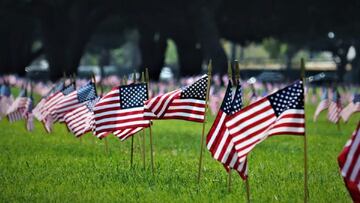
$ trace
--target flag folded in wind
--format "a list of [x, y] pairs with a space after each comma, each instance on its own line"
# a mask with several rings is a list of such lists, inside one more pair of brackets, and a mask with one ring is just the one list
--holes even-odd
[[39, 118], [40, 120], [41, 121], [46, 122], [46, 119], [50, 119], [49, 118], [55, 109], [57, 104], [67, 95], [76, 90], [74, 84], [71, 84], [65, 87], [64, 88], [63, 83], [60, 83], [59, 85], [54, 88], [56, 89], [53, 93], [49, 94], [43, 102], [40, 101], [36, 108], [36, 112], [38, 107], [40, 114]]
[[94, 107], [95, 127], [95, 135], [100, 137], [107, 133], [117, 133], [124, 132], [125, 130], [148, 127], [150, 124], [149, 120], [144, 119], [144, 103], [147, 99], [147, 83], [141, 83], [139, 84], [134, 84], [117, 87], [114, 88], [108, 93], [103, 97], [100, 100]]
[[88, 101], [81, 104], [81, 106], [77, 108], [72, 111], [65, 114], [64, 119], [65, 122], [69, 130], [77, 137], [79, 137], [84, 134], [88, 132], [92, 131], [93, 125], [93, 120], [94, 118], [93, 113], [93, 109], [95, 105], [99, 100], [100, 98], [98, 97], [96, 98]]
[[330, 103], [329, 100], [328, 92], [327, 88], [323, 88], [322, 93], [321, 100], [316, 109], [313, 120], [316, 121], [318, 116], [319, 116], [320, 113], [328, 108]]
[[360, 94], [356, 94], [351, 102], [342, 110], [340, 114], [342, 118], [345, 122], [347, 122], [351, 115], [356, 112], [360, 112]]
[[305, 131], [304, 112], [304, 97], [302, 80], [294, 83], [253, 103], [230, 116], [225, 125], [228, 127], [231, 138], [239, 157], [239, 161], [241, 162], [245, 161], [247, 154], [258, 144], [269, 136], [276, 135], [287, 134], [304, 135]]
[[178, 119], [199, 122], [203, 122], [205, 115], [206, 97], [208, 77], [209, 76], [205, 75], [191, 85], [180, 89], [175, 90], [165, 94], [158, 96], [146, 101], [145, 108], [145, 118], [150, 119]]
[[11, 94], [11, 90], [9, 86], [5, 84], [3, 85], [1, 85], [0, 92], [0, 118], [6, 115], [8, 111], [9, 108], [13, 102], [13, 98]]
[[24, 118], [24, 114], [27, 104], [29, 98], [26, 95], [26, 90], [23, 89], [19, 94], [19, 95], [12, 104], [9, 108], [7, 114], [8, 118], [10, 122], [14, 122], [20, 120]]
[[91, 100], [95, 99], [97, 96], [95, 85], [93, 82], [89, 82], [89, 83], [82, 87], [77, 90], [74, 91], [64, 97], [57, 103], [55, 108], [54, 110], [51, 114], [54, 122], [58, 121], [63, 122], [64, 120], [64, 116], [66, 113], [71, 111], [82, 106], [82, 103]]
[[360, 146], [359, 148], [360, 140], [360, 123], [359, 121], [357, 128], [354, 132], [352, 136], [348, 141], [340, 154], [338, 158], [338, 162], [340, 169], [341, 174], [343, 178], [347, 188], [354, 202], [360, 202], [360, 189], [359, 191], [360, 185]]
[[330, 102], [328, 110], [328, 120], [334, 123], [338, 123], [340, 119], [340, 113], [342, 110], [342, 106], [339, 92], [338, 92], [336, 88], [333, 92], [333, 97], [331, 101]]
[[238, 159], [238, 156], [233, 143], [229, 135], [229, 131], [225, 124], [227, 120], [229, 115], [233, 114], [241, 109], [242, 105], [242, 94], [240, 85], [237, 86], [235, 93], [234, 99], [232, 102], [232, 86], [229, 81], [223, 101], [213, 124], [207, 136], [207, 147], [211, 153], [214, 158], [222, 163], [227, 170], [230, 168], [235, 169], [240, 175], [245, 180], [247, 176], [247, 164], [246, 160], [240, 163]]
[[26, 127], [28, 131], [32, 131], [34, 128], [33, 117], [34, 117], [32, 112], [33, 108], [33, 98], [31, 95], [30, 98], [29, 96], [25, 105], [24, 117], [26, 121]]

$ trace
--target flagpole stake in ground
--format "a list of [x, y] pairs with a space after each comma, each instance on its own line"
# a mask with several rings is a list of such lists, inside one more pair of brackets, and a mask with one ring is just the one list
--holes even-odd
[[[307, 143], [306, 128], [306, 124], [305, 113], [304, 116], [304, 153], [304, 201], [305, 203], [308, 202], [308, 180], [307, 176], [308, 174], [307, 157]], [[303, 92], [304, 94], [305, 80], [305, 62], [303, 58], [301, 58], [301, 76], [303, 84]], [[305, 96], [304, 98], [304, 113], [305, 111]]]
[[[233, 84], [232, 66], [231, 61], [228, 61], [228, 76], [230, 84], [232, 82]], [[228, 183], [227, 185], [229, 194], [231, 191], [231, 169], [229, 166], [228, 177]]]
[[201, 141], [200, 153], [199, 164], [198, 177], [197, 181], [199, 185], [200, 182], [202, 167], [202, 163], [204, 147], [204, 139], [206, 120], [208, 105], [209, 96], [209, 92], [211, 81], [212, 62], [210, 59], [208, 66], [208, 72], [207, 77], [208, 75], [207, 86], [205, 104], [205, 108], [204, 119], [203, 123]]
[[246, 192], [247, 202], [250, 203], [250, 190], [249, 181], [249, 177], [247, 177], [247, 179], [245, 181], [246, 188]]
[[[152, 124], [151, 122], [149, 128], [150, 147], [151, 161], [152, 173], [154, 176], [154, 163], [153, 144], [152, 131], [151, 124]], [[145, 71], [145, 80], [147, 84], [148, 92], [148, 98], [149, 96], [149, 87], [150, 89], [149, 82], [149, 75], [148, 68], [146, 68]]]
[[[143, 129], [142, 141], [142, 145], [143, 151], [142, 150], [143, 162], [143, 167], [145, 170], [146, 166], [146, 145], [145, 147], [146, 141], [146, 134], [145, 130], [146, 128]], [[144, 83], [145, 81], [145, 74], [143, 71], [141, 74], [141, 82]]]

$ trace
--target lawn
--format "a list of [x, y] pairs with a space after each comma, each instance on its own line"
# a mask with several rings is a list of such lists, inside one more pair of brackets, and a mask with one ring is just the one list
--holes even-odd
[[[37, 122], [33, 132], [27, 132], [22, 121], [10, 125], [7, 120], [2, 119], [0, 125], [0, 202], [47, 202], [51, 201], [62, 202], [220, 202], [246, 202], [245, 184], [237, 174], [232, 174], [232, 190], [229, 194], [227, 187], [227, 174], [221, 165], [211, 157], [209, 152], [205, 148], [202, 180], [198, 186], [196, 179], [197, 175], [201, 132], [201, 124], [182, 121], [155, 121], [153, 127], [155, 154], [155, 175], [151, 174], [149, 140], [147, 135], [146, 154], [146, 167], [144, 170], [140, 149], [141, 133], [134, 136], [135, 143], [134, 166], [130, 169], [130, 153], [131, 139], [121, 142], [113, 136], [106, 138], [109, 142], [109, 153], [105, 153], [105, 140], [98, 140], [90, 134], [84, 135], [82, 139], [77, 139], [67, 131], [64, 125], [56, 125], [53, 134], [47, 134], [41, 124]], [[279, 136], [270, 138], [259, 145], [249, 155], [249, 179], [252, 202], [303, 202], [303, 137], [291, 136]], [[315, 107], [308, 105], [306, 127], [308, 138], [309, 192], [311, 202], [351, 202], [350, 198], [346, 190], [339, 172], [336, 158], [360, 119], [360, 115], [353, 116], [348, 124], [340, 123], [340, 131], [337, 126], [329, 123], [323, 112], [317, 124], [311, 120]], [[213, 118], [206, 123], [209, 130]]]

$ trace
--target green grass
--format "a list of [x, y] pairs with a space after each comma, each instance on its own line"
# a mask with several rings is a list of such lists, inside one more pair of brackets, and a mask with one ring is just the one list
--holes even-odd
[[[227, 174], [219, 163], [211, 158], [210, 153], [205, 149], [203, 169], [203, 175], [199, 186], [196, 182], [200, 144], [201, 124], [182, 121], [155, 121], [153, 128], [156, 171], [154, 177], [151, 174], [148, 138], [146, 148], [146, 169], [143, 168], [139, 144], [142, 133], [135, 135], [135, 154], [134, 167], [130, 169], [130, 139], [124, 142], [120, 142], [113, 136], [108, 137], [110, 153], [106, 155], [104, 141], [98, 140], [90, 134], [85, 135], [81, 140], [75, 138], [61, 125], [56, 125], [54, 134], [47, 134], [40, 123], [36, 123], [34, 132], [26, 132], [23, 122], [9, 124], [7, 120], [1, 120], [0, 125], [0, 202], [47, 202], [51, 201], [62, 202], [217, 202], [246, 202], [245, 185], [237, 174], [233, 173], [232, 191], [228, 193], [226, 185]], [[270, 138], [259, 145], [249, 155], [249, 178], [252, 202], [303, 202], [303, 138], [295, 136], [279, 136]], [[309, 175], [309, 193], [311, 202], [351, 202], [339, 173], [337, 162], [337, 157], [339, 153], [360, 119], [360, 115], [353, 116], [348, 124], [341, 123], [341, 131], [334, 125], [327, 122], [323, 113], [317, 123], [310, 121], [314, 111], [314, 106], [307, 106], [307, 120]], [[213, 117], [207, 124], [207, 131], [212, 123]]]

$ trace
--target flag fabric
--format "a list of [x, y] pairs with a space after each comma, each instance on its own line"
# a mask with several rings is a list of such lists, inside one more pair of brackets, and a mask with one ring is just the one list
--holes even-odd
[[325, 88], [323, 88], [322, 93], [321, 100], [316, 109], [315, 112], [313, 119], [315, 121], [316, 121], [320, 113], [325, 110], [329, 108], [330, 103], [329, 99], [328, 90]]
[[354, 132], [352, 136], [348, 141], [344, 147], [342, 151], [338, 157], [338, 163], [340, 168], [340, 172], [344, 180], [346, 186], [354, 202], [360, 202], [360, 169], [359, 165], [360, 161], [360, 146], [359, 148], [360, 140], [360, 123], [359, 121], [357, 128]]
[[66, 113], [71, 111], [82, 106], [83, 104], [81, 103], [91, 100], [95, 99], [97, 96], [95, 84], [92, 82], [90, 82], [85, 85], [77, 90], [73, 91], [67, 95], [62, 98], [56, 105], [53, 112], [51, 112], [51, 115], [53, 119], [53, 122], [60, 121], [58, 122], [63, 122], [64, 120], [64, 116]]
[[245, 161], [247, 154], [258, 144], [270, 136], [287, 134], [300, 135], [305, 135], [304, 92], [302, 81], [296, 81], [296, 82], [253, 103], [230, 116], [226, 122], [226, 126], [229, 130], [229, 134], [237, 152], [239, 157], [239, 162]]
[[75, 85], [73, 84], [67, 85], [69, 86], [64, 87], [60, 84], [59, 86], [63, 87], [60, 91], [56, 91], [56, 90], [61, 88], [56, 88], [56, 89], [53, 93], [48, 96], [44, 104], [41, 108], [40, 112], [41, 116], [40, 118], [46, 130], [50, 133], [52, 130], [52, 125], [54, 121], [52, 114], [56, 108], [58, 103], [65, 97], [71, 93], [75, 91]]
[[69, 130], [77, 137], [79, 137], [93, 130], [93, 120], [94, 118], [93, 113], [93, 109], [95, 105], [99, 100], [101, 98], [97, 97], [97, 98], [87, 101], [83, 103], [77, 108], [72, 111], [69, 112], [64, 115], [64, 120]]
[[215, 159], [222, 163], [227, 170], [231, 169], [235, 169], [244, 180], [247, 176], [247, 161], [239, 162], [237, 153], [234, 147], [234, 143], [230, 140], [229, 131], [225, 124], [228, 118], [228, 116], [237, 112], [242, 108], [242, 93], [240, 84], [236, 88], [234, 99], [232, 99], [232, 86], [229, 80], [228, 86], [226, 90], [225, 95], [220, 108], [213, 124], [207, 136], [206, 142], [208, 150], [209, 150], [213, 157]]
[[24, 117], [26, 122], [26, 127], [28, 131], [32, 131], [34, 128], [33, 118], [34, 116], [32, 112], [33, 108], [33, 99], [30, 95], [30, 98], [29, 96], [25, 105]]
[[352, 102], [351, 102], [341, 111], [340, 115], [344, 121], [345, 122], [347, 122], [350, 117], [353, 113], [360, 112], [360, 94], [355, 94], [353, 98]]
[[340, 119], [340, 114], [342, 110], [342, 106], [339, 92], [338, 92], [336, 88], [333, 92], [332, 99], [330, 102], [328, 110], [328, 120], [333, 123], [338, 123]]
[[27, 101], [28, 103], [28, 97], [26, 97], [26, 91], [23, 89], [19, 94], [18, 96], [9, 108], [7, 114], [9, 122], [14, 122], [20, 120], [24, 118], [24, 114], [26, 107]]
[[[62, 83], [57, 86], [56, 87], [54, 91], [47, 96], [42, 106], [40, 106], [40, 121], [46, 122], [46, 120], [49, 120], [53, 111], [55, 110], [57, 103], [61, 101], [64, 97], [74, 91], [75, 91], [75, 85], [73, 84], [71, 84], [65, 87], [64, 88], [63, 83]], [[42, 103], [43, 102], [39, 102], [38, 107], [40, 103], [41, 105]]]
[[[62, 82], [60, 82], [50, 89], [50, 91], [46, 92], [45, 95], [38, 103], [32, 111], [35, 118], [40, 121], [43, 121], [43, 116], [46, 111], [45, 105], [46, 103], [50, 103], [49, 99], [56, 99], [51, 97], [64, 89], [64, 83]], [[69, 90], [73, 92], [74, 86], [69, 86]], [[44, 89], [42, 86], [41, 89]], [[39, 85], [35, 86], [38, 87], [38, 86]]]
[[6, 115], [8, 110], [12, 104], [13, 102], [13, 98], [11, 94], [11, 90], [9, 86], [5, 84], [3, 84], [0, 89], [0, 118]]
[[150, 121], [144, 118], [144, 102], [148, 99], [147, 90], [147, 83], [140, 83], [138, 84], [133, 84], [116, 87], [114, 88], [108, 93], [101, 98], [99, 102], [95, 104], [94, 111], [95, 122], [94, 127], [95, 135], [100, 138], [105, 136], [110, 133], [118, 134], [116, 136], [122, 136], [121, 132], [128, 131], [134, 132], [130, 129], [144, 128], [150, 126]]
[[204, 122], [205, 115], [206, 97], [208, 77], [206, 74], [194, 83], [189, 86], [179, 89], [170, 92], [153, 98], [145, 102], [145, 118], [150, 119], [176, 119], [192, 121], [197, 122]]

